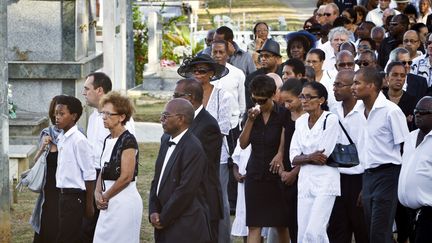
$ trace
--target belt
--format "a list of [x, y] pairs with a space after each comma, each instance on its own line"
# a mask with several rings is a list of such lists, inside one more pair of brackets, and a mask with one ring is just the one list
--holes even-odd
[[75, 194], [84, 193], [85, 191], [81, 189], [75, 188], [59, 188], [61, 194]]
[[401, 166], [399, 165], [394, 164], [390, 163], [386, 163], [388, 164], [383, 164], [379, 166], [374, 168], [370, 168], [365, 170], [366, 173], [372, 173], [377, 172], [384, 169], [396, 166]]

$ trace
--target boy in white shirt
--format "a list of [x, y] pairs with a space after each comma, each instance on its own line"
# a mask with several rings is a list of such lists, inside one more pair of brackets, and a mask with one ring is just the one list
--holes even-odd
[[57, 104], [55, 108], [55, 114], [56, 124], [58, 128], [63, 130], [58, 139], [58, 156], [56, 176], [56, 186], [60, 189], [59, 206], [59, 230], [57, 238], [57, 242], [80, 242], [81, 228], [83, 217], [92, 217], [94, 212], [93, 203], [93, 195], [96, 177], [96, 173], [94, 166], [91, 162], [91, 151], [90, 146], [86, 138], [77, 128], [76, 123], [79, 119], [82, 113], [82, 107], [81, 103], [77, 98], [70, 96], [60, 96], [57, 100]]

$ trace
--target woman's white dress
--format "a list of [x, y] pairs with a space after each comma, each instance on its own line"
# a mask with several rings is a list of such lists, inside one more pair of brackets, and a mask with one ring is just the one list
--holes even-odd
[[[136, 181], [134, 181], [112, 198], [109, 201], [108, 208], [105, 210], [100, 210], [100, 214], [97, 223], [94, 238], [95, 243], [99, 242], [104, 243], [110, 242], [117, 243], [127, 242], [131, 243], [140, 241], [140, 232], [142, 216], [143, 206], [141, 197], [136, 187]], [[111, 156], [112, 150], [117, 140], [117, 138], [106, 140], [105, 148], [100, 161], [109, 161]], [[104, 182], [107, 191], [113, 185], [115, 181], [109, 180], [105, 180]]]

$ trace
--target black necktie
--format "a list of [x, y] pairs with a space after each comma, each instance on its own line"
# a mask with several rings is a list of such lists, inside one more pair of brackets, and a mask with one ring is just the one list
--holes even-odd
[[172, 146], [170, 145], [176, 145], [176, 143], [172, 141], [168, 141], [167, 143], [169, 148], [170, 147]]

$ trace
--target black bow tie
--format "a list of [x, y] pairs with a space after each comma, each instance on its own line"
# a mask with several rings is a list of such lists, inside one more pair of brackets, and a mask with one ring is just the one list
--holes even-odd
[[172, 146], [170, 145], [176, 145], [176, 143], [172, 141], [168, 141], [167, 143], [169, 148], [170, 147]]

